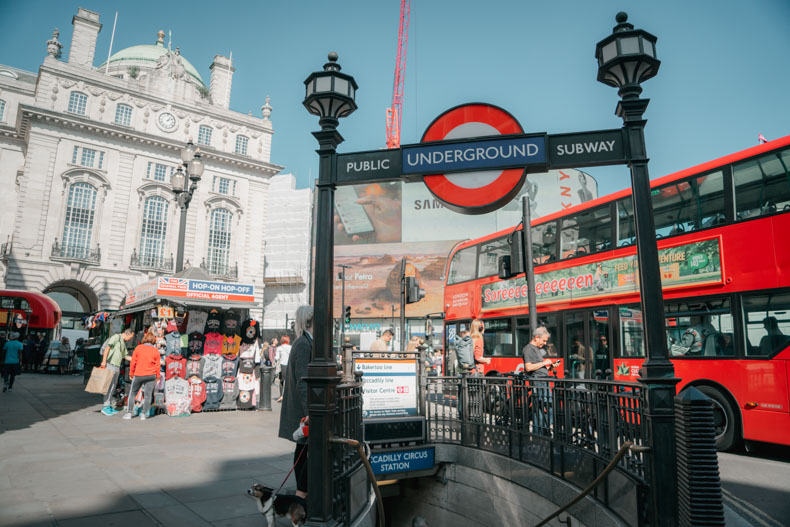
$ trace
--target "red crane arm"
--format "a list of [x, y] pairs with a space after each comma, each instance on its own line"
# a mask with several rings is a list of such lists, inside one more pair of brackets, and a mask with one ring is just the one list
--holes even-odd
[[404, 85], [410, 11], [410, 0], [401, 0], [400, 19], [396, 63], [394, 79], [392, 105], [387, 110], [387, 148], [399, 148], [400, 144], [400, 134], [402, 117], [403, 99], [403, 91]]

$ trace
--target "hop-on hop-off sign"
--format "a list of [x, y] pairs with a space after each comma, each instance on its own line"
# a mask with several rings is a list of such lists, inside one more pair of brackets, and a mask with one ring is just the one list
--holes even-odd
[[433, 121], [424, 134], [421, 143], [417, 145], [406, 145], [402, 147], [402, 172], [404, 176], [422, 174], [424, 182], [431, 193], [449, 209], [466, 214], [481, 214], [495, 210], [509, 201], [517, 194], [523, 183], [527, 165], [546, 165], [546, 135], [524, 136], [522, 127], [513, 116], [501, 108], [489, 104], [475, 103], [459, 106], [448, 110]]

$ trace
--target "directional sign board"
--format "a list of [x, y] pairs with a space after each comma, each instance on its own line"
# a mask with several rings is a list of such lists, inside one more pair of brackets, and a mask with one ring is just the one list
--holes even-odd
[[[530, 159], [537, 163], [545, 163], [545, 137], [524, 137], [522, 127], [512, 115], [497, 106], [479, 103], [474, 103], [455, 107], [445, 112], [430, 124], [422, 139], [422, 143], [445, 141], [454, 143], [414, 145], [402, 147], [402, 154], [404, 171], [426, 174], [423, 179], [429, 191], [449, 209], [466, 214], [481, 214], [495, 210], [509, 201], [517, 194], [523, 183], [525, 174], [525, 166]], [[445, 174], [451, 170], [458, 171], [479, 170], [471, 172]], [[517, 134], [522, 137], [496, 137]]]
[[341, 184], [350, 184], [360, 182], [399, 180], [401, 176], [401, 154], [399, 149], [391, 149], [338, 155], [337, 160], [336, 183]]
[[626, 163], [625, 142], [622, 129], [616, 129], [581, 133], [549, 135], [549, 159], [551, 168], [575, 168]]

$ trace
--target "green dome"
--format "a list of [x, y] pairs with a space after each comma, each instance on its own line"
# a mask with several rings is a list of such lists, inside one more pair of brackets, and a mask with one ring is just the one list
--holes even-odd
[[[126, 48], [119, 51], [110, 57], [109, 62], [112, 66], [117, 66], [124, 62], [143, 61], [152, 63], [152, 67], [156, 65], [158, 59], [169, 50], [161, 44], [153, 45], [139, 45]], [[186, 73], [192, 77], [205, 87], [205, 84], [200, 75], [192, 64], [182, 55], [180, 55], [182, 61], [185, 68]], [[99, 70], [106, 66], [106, 63], [98, 67]]]

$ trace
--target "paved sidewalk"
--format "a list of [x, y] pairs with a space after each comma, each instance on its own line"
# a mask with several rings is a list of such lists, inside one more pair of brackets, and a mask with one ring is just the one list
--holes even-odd
[[[161, 416], [142, 422], [137, 418], [127, 422], [121, 419], [121, 414], [111, 417], [100, 414], [100, 396], [83, 392], [82, 377], [35, 374], [23, 374], [17, 378], [13, 392], [0, 393], [0, 525], [115, 526], [260, 526], [262, 519], [253, 500], [246, 496], [246, 489], [255, 481], [277, 488], [291, 467], [293, 444], [276, 437], [279, 420], [279, 404], [275, 403], [273, 412], [244, 411], [212, 412], [180, 418]], [[292, 475], [285, 488], [295, 486]]]

